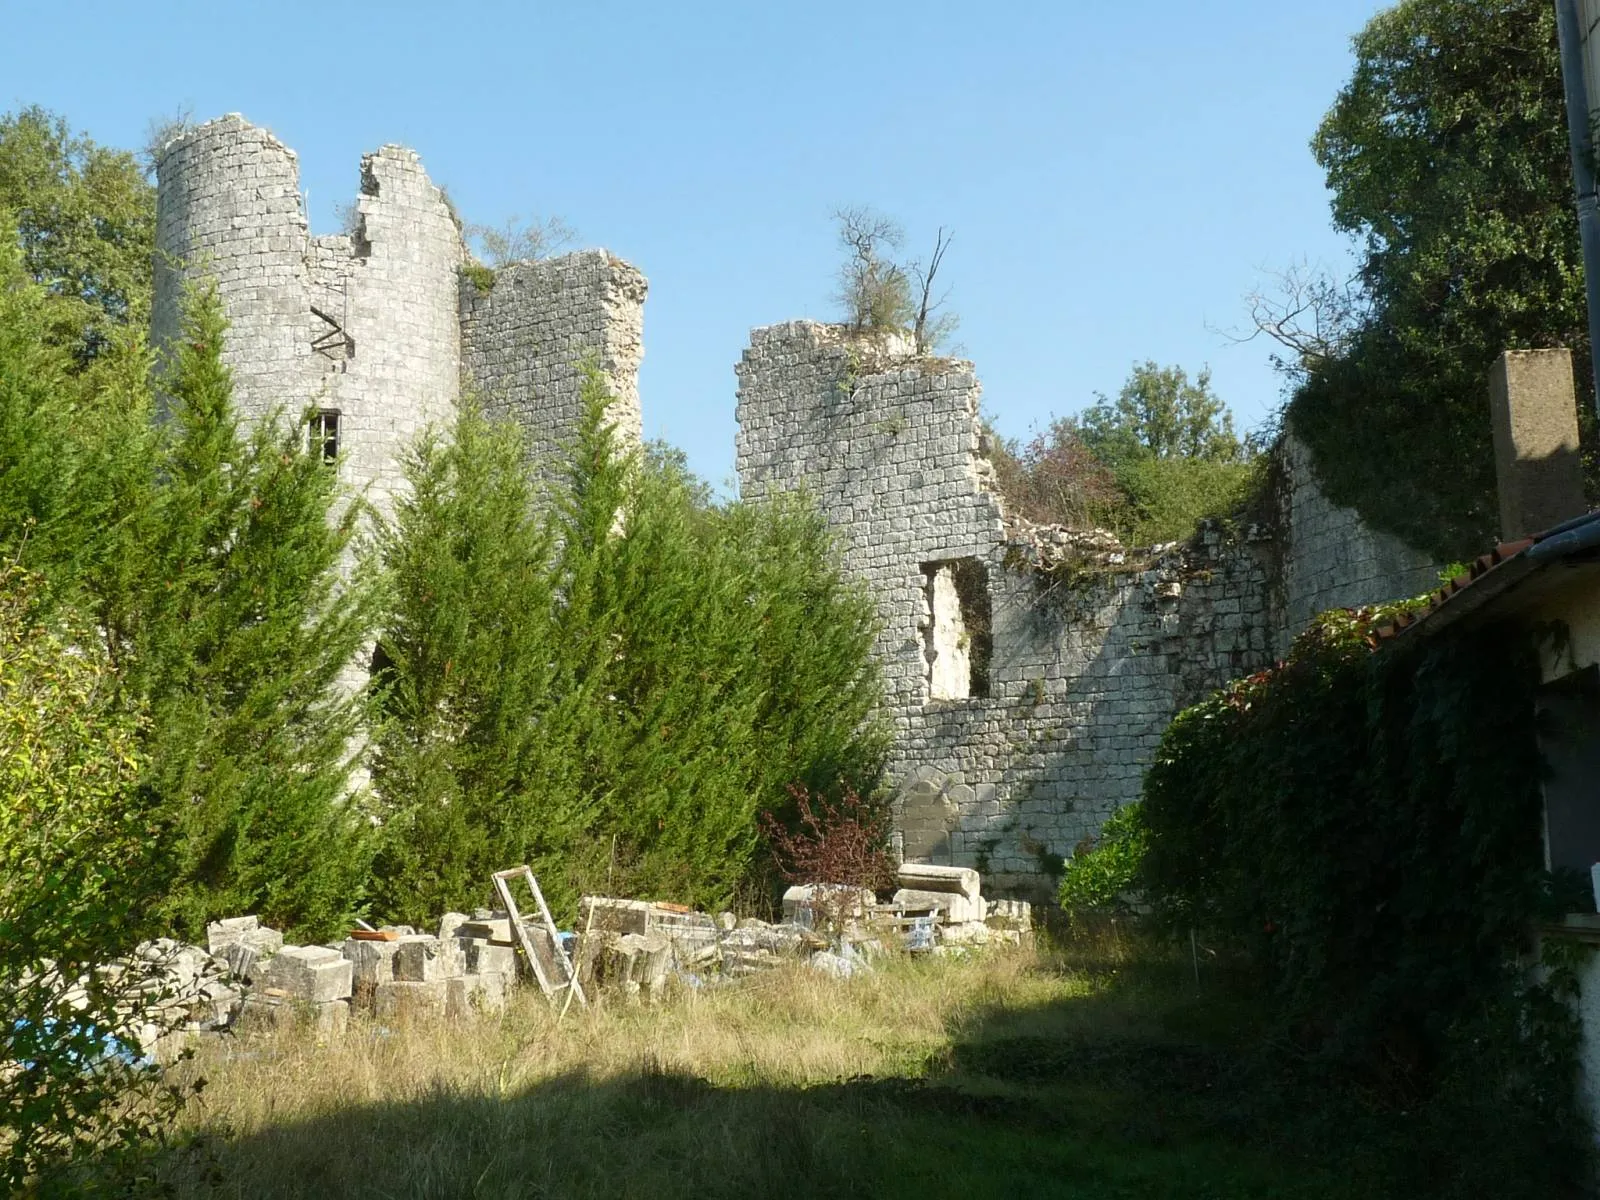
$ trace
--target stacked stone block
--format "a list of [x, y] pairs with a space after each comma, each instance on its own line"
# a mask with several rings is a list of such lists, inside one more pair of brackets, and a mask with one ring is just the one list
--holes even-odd
[[448, 424], [459, 394], [458, 275], [465, 253], [459, 231], [439, 189], [430, 181], [414, 151], [388, 145], [362, 159], [354, 232], [311, 240], [300, 194], [296, 155], [271, 135], [234, 114], [208, 123], [167, 144], [158, 158], [158, 259], [153, 334], [157, 346], [169, 346], [175, 336], [185, 279], [214, 279], [230, 325], [224, 357], [233, 370], [238, 411], [250, 422], [278, 415], [297, 424], [310, 406], [338, 411], [342, 480], [385, 513], [391, 511], [405, 453], [425, 426]]

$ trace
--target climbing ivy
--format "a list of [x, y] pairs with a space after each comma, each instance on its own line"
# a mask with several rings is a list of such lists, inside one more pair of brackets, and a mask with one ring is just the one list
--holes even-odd
[[1406, 1104], [1446, 1087], [1475, 1096], [1473, 1112], [1529, 1139], [1545, 1169], [1578, 1170], [1579, 1127], [1571, 1083], [1576, 1036], [1555, 976], [1533, 987], [1519, 961], [1552, 887], [1543, 865], [1535, 693], [1540, 671], [1535, 637], [1503, 626], [1386, 642], [1375, 636], [1394, 608], [1324, 613], [1276, 668], [1236, 682], [1174, 720], [1147, 777], [1140, 812], [1147, 840], [1140, 881], [1160, 917], [1177, 928], [1198, 928], [1244, 951], [1260, 973], [1262, 990], [1301, 1049], [1367, 1082], [1385, 1099]]

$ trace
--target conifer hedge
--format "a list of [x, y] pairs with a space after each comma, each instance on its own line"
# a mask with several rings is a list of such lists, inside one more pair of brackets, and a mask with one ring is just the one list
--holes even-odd
[[787, 810], [790, 784], [826, 789], [875, 786], [887, 739], [874, 718], [879, 681], [870, 654], [876, 614], [865, 593], [843, 581], [822, 519], [800, 502], [711, 504], [682, 469], [622, 444], [606, 418], [610, 398], [593, 372], [583, 387], [585, 413], [569, 457], [548, 490], [531, 483], [520, 432], [467, 406], [449, 437], [424, 440], [410, 464], [411, 492], [381, 540], [393, 601], [379, 644], [374, 680], [383, 714], [374, 763], [374, 815], [383, 833], [374, 873], [375, 910], [385, 918], [418, 920], [485, 901], [490, 872], [528, 861], [557, 911], [570, 915], [581, 890], [659, 897], [709, 907], [727, 904], [764, 871], [758, 814]]

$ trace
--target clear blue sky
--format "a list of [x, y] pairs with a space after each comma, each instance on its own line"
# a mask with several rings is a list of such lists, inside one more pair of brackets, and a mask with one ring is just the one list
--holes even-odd
[[1136, 360], [1212, 367], [1216, 389], [1249, 426], [1280, 401], [1265, 344], [1232, 345], [1219, 331], [1244, 325], [1243, 298], [1267, 272], [1302, 257], [1336, 266], [1347, 261], [1307, 140], [1351, 68], [1349, 39], [1382, 5], [1371, 0], [1076, 2], [635, 3], [234, 3], [12, 2], [0, 51], [0, 105], [43, 104], [105, 144], [142, 145], [150, 118], [188, 106], [198, 120], [238, 110], [298, 150], [316, 232], [335, 228], [334, 205], [354, 198], [360, 154], [388, 141], [413, 145], [468, 219], [495, 223], [514, 213], [558, 213], [582, 235], [636, 263], [650, 278], [641, 386], [647, 434], [672, 439], [714, 484], [732, 475], [735, 364], [751, 326], [832, 314], [833, 208], [865, 202], [899, 219], [920, 247], [941, 223], [956, 232], [947, 265], [961, 351], [976, 362], [990, 413], [1013, 436], [1118, 389]]

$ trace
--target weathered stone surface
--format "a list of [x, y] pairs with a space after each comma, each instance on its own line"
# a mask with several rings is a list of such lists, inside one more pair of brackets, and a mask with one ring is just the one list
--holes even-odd
[[[845, 570], [868, 585], [882, 622], [874, 653], [885, 673], [885, 711], [895, 729], [888, 778], [895, 791], [895, 837], [906, 859], [980, 868], [990, 890], [1051, 894], [1060, 864], [1119, 806], [1137, 799], [1143, 774], [1175, 712], [1226, 681], [1271, 664], [1284, 626], [1279, 584], [1291, 580], [1291, 606], [1332, 598], [1339, 584], [1306, 565], [1358, 541], [1359, 529], [1320, 499], [1306, 462], [1294, 463], [1293, 528], [1269, 548], [1270, 530], [1202, 525], [1191, 542], [1131, 549], [1106, 532], [1036, 525], [1006, 511], [996, 489], [973, 364], [958, 359], [913, 356], [854, 338], [839, 326], [794, 322], [755, 330], [739, 365], [737, 463], [743, 497], [804, 491], [816, 502], [838, 540]], [[1369, 538], [1339, 577], [1360, 574], [1359, 590], [1405, 595], [1428, 566], [1421, 555], [1384, 561]], [[1297, 565], [1273, 579], [1283, 557]]]
[[960, 893], [926, 891], [902, 888], [894, 894], [893, 905], [907, 911], [921, 911], [930, 910], [940, 912], [947, 923], [983, 922], [985, 905], [981, 899], [974, 900]]
[[428, 982], [447, 979], [461, 975], [465, 969], [460, 945], [453, 939], [446, 942], [434, 937], [420, 936], [401, 939], [393, 959], [395, 980], [409, 982]]
[[905, 863], [898, 869], [897, 879], [901, 887], [926, 891], [957, 892], [976, 902], [980, 897], [981, 877], [977, 869], [930, 864]]
[[1539, 533], [1588, 510], [1581, 462], [1571, 354], [1564, 348], [1503, 352], [1490, 371], [1489, 388], [1502, 539], [1509, 541]]
[[352, 968], [352, 998], [359, 1007], [371, 1007], [377, 984], [394, 978], [394, 959], [400, 944], [394, 941], [379, 941], [351, 938], [341, 945], [341, 954], [350, 961]]
[[788, 923], [811, 927], [830, 922], [855, 920], [863, 917], [876, 898], [870, 890], [827, 884], [807, 884], [788, 887], [782, 899], [783, 920]]
[[497, 972], [478, 975], [468, 975], [446, 980], [445, 1017], [456, 1020], [473, 1016], [499, 1013], [505, 1009], [507, 989], [506, 976]]
[[508, 917], [494, 917], [492, 918], [476, 918], [459, 926], [457, 932], [457, 937], [482, 940], [501, 945], [515, 945], [515, 936]]
[[391, 980], [379, 983], [375, 990], [374, 1020], [388, 1024], [403, 1024], [412, 1022], [441, 1020], [445, 1016], [450, 980], [441, 978], [425, 982]]
[[182, 275], [204, 273], [215, 281], [229, 325], [223, 358], [232, 369], [235, 405], [247, 424], [281, 410], [296, 420], [307, 405], [339, 412], [341, 482], [387, 515], [404, 480], [401, 460], [425, 425], [447, 425], [460, 389], [459, 273], [465, 251], [449, 207], [412, 150], [387, 145], [363, 158], [353, 233], [311, 238], [301, 200], [297, 156], [270, 133], [234, 113], [199, 126], [167, 144], [158, 156], [157, 267], [152, 334], [158, 347], [178, 337]]
[[1032, 929], [1031, 906], [1025, 901], [1004, 899], [987, 902], [985, 909], [985, 920], [991, 929], [1027, 932]]
[[273, 957], [261, 973], [259, 988], [280, 990], [292, 999], [314, 1003], [320, 1003], [350, 998], [352, 988], [352, 963], [340, 951], [318, 946], [286, 946]]
[[455, 938], [461, 935], [462, 927], [470, 923], [471, 919], [467, 914], [450, 912], [443, 915], [440, 921], [437, 937], [442, 941]]
[[580, 392], [586, 362], [593, 358], [614, 398], [607, 413], [624, 442], [638, 443], [641, 424], [637, 377], [643, 354], [642, 317], [647, 284], [637, 268], [602, 250], [587, 250], [539, 261], [518, 263], [498, 270], [487, 293], [466, 282], [460, 291], [461, 341], [465, 371], [491, 415], [514, 417], [527, 433], [530, 458], [546, 470], [566, 452], [582, 411]]
[[313, 1002], [253, 993], [245, 997], [237, 1021], [238, 1030], [242, 1033], [263, 1032], [309, 1025], [322, 1035], [337, 1035], [347, 1027], [350, 1005], [344, 1000]]
[[207, 947], [212, 956], [219, 956], [227, 946], [238, 942], [245, 933], [256, 930], [260, 927], [258, 917], [251, 915], [210, 922], [207, 927]]
[[500, 974], [514, 978], [517, 967], [517, 951], [514, 946], [497, 944], [480, 938], [463, 938], [457, 939], [462, 951], [465, 971], [470, 974]]

